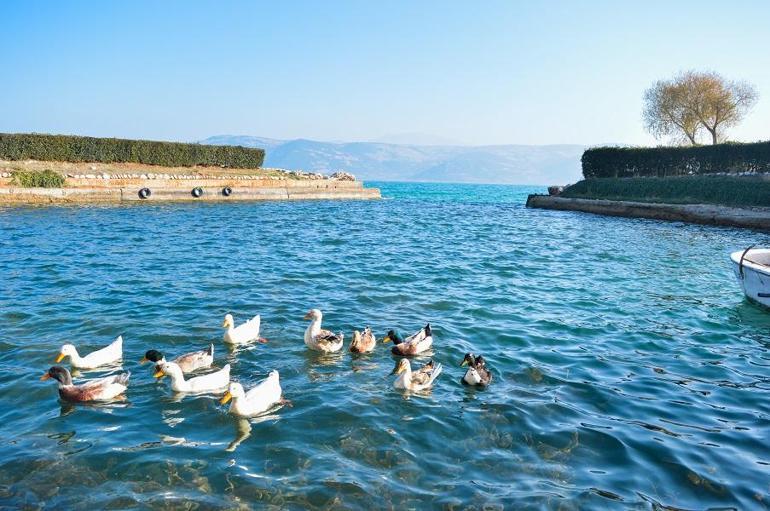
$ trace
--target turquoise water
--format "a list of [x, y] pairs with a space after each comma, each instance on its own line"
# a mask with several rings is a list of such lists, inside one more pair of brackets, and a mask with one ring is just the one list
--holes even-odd
[[[730, 271], [728, 253], [768, 237], [749, 231], [525, 209], [526, 187], [380, 183], [384, 201], [15, 208], [0, 211], [0, 507], [65, 509], [146, 508], [433, 508], [653, 509], [658, 507], [768, 509], [770, 498], [770, 314], [744, 301]], [[236, 421], [213, 397], [176, 397], [138, 361], [149, 347], [174, 355], [204, 346], [216, 342], [216, 363], [232, 363], [234, 378], [250, 386], [273, 369], [280, 370], [285, 396], [292, 404], [251, 422]], [[325, 311], [324, 326], [347, 333], [370, 324], [379, 337], [391, 327], [409, 333], [429, 321], [435, 326], [434, 358], [445, 366], [431, 394], [407, 397], [392, 388], [394, 359], [383, 345], [367, 356], [310, 354], [303, 345], [304, 313], [313, 306]], [[66, 341], [90, 349], [107, 343], [122, 332], [125, 339], [125, 368], [133, 372], [126, 402], [101, 407], [60, 404], [54, 383], [38, 381]], [[259, 312], [268, 344], [229, 353], [221, 342], [221, 321], [227, 311], [239, 322]], [[485, 355], [496, 379], [487, 391], [462, 387], [459, 363], [467, 350]]]

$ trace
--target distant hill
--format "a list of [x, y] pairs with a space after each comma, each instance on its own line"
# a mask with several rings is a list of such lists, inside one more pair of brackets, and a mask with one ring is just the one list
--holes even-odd
[[412, 145], [370, 142], [323, 142], [300, 139], [289, 141], [247, 136], [219, 135], [202, 140], [201, 144], [234, 145], [263, 148], [266, 152], [265, 166], [323, 172], [346, 170], [365, 180], [530, 184], [546, 185], [577, 182], [581, 177], [580, 158], [585, 147], [577, 145], [545, 145], [541, 146], [523, 145], [471, 146], [447, 145]]

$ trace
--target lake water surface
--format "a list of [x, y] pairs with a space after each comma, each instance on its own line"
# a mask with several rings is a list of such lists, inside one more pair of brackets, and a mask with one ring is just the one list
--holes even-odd
[[[729, 252], [769, 238], [751, 231], [525, 209], [526, 194], [542, 189], [527, 187], [380, 183], [383, 201], [0, 208], [0, 508], [57, 509], [150, 508], [460, 508], [627, 509], [710, 508], [767, 509], [770, 505], [770, 313], [744, 301], [729, 267]], [[207, 346], [216, 342], [216, 364], [232, 363], [233, 378], [250, 387], [274, 368], [280, 371], [285, 397], [293, 403], [250, 423], [232, 418], [214, 397], [176, 397], [137, 362], [150, 347], [173, 355]], [[346, 334], [370, 324], [379, 338], [391, 327], [409, 334], [429, 320], [435, 328], [434, 357], [445, 369], [429, 396], [405, 396], [392, 388], [394, 359], [384, 345], [368, 356], [311, 354], [303, 345], [304, 315], [312, 306], [324, 310], [324, 326]], [[126, 339], [124, 369], [133, 372], [126, 402], [103, 406], [72, 406], [59, 402], [55, 384], [38, 380], [66, 341], [88, 350], [108, 343], [119, 333]], [[260, 313], [267, 344], [230, 353], [221, 342], [221, 321], [228, 311], [239, 321]], [[485, 355], [496, 379], [486, 391], [461, 386], [460, 361], [467, 350]]]

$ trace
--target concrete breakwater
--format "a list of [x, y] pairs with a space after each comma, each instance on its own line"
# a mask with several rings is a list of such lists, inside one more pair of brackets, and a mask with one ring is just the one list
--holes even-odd
[[243, 201], [266, 200], [339, 199], [380, 199], [379, 188], [364, 188], [362, 181], [322, 178], [298, 179], [277, 176], [245, 175], [197, 175], [141, 174], [137, 177], [125, 174], [81, 175], [66, 178], [64, 188], [27, 188], [14, 185], [9, 173], [0, 177], [0, 203], [23, 204], [107, 202], [180, 201]]
[[751, 228], [770, 232], [770, 208], [740, 208], [716, 205], [700, 204], [682, 204], [652, 203], [590, 199], [565, 198], [556, 196], [540, 195], [529, 195], [526, 203], [527, 207], [546, 209], [576, 211], [613, 216], [631, 217], [686, 222], [709, 225]]

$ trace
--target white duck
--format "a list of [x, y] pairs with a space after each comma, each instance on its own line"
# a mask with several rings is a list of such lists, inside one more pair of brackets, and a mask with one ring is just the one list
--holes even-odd
[[342, 348], [344, 336], [342, 333], [336, 334], [330, 331], [321, 329], [322, 317], [322, 312], [318, 309], [311, 309], [303, 318], [312, 321], [306, 330], [304, 336], [304, 343], [311, 349], [328, 353], [339, 351]]
[[155, 378], [161, 378], [168, 375], [172, 380], [171, 389], [176, 392], [199, 393], [224, 391], [228, 387], [230, 380], [230, 364], [225, 365], [221, 370], [201, 376], [185, 380], [184, 375], [179, 365], [173, 362], [166, 362], [158, 367], [158, 371], [154, 374]]
[[56, 363], [60, 363], [65, 357], [70, 357], [72, 367], [80, 369], [93, 369], [101, 366], [113, 364], [122, 360], [122, 348], [123, 340], [122, 336], [118, 336], [111, 344], [99, 350], [90, 353], [84, 357], [80, 356], [75, 346], [71, 344], [65, 344], [60, 348], [60, 353], [56, 359]]
[[259, 315], [244, 323], [236, 327], [232, 314], [226, 314], [222, 327], [226, 329], [224, 335], [224, 342], [228, 344], [241, 344], [250, 342], [256, 340], [263, 343], [267, 341], [259, 337], [261, 320]]
[[403, 389], [411, 391], [422, 391], [430, 388], [435, 380], [442, 371], [442, 364], [434, 364], [433, 359], [418, 370], [412, 373], [410, 362], [407, 358], [402, 358], [398, 363], [392, 374], [396, 374], [401, 375], [394, 381], [394, 387], [398, 389]]
[[245, 392], [243, 386], [239, 383], [234, 382], [230, 383], [228, 390], [220, 401], [222, 405], [233, 399], [229, 409], [229, 413], [241, 417], [254, 417], [266, 411], [282, 401], [282, 390], [280, 384], [278, 371], [274, 370], [269, 373], [268, 377], [247, 392]]

